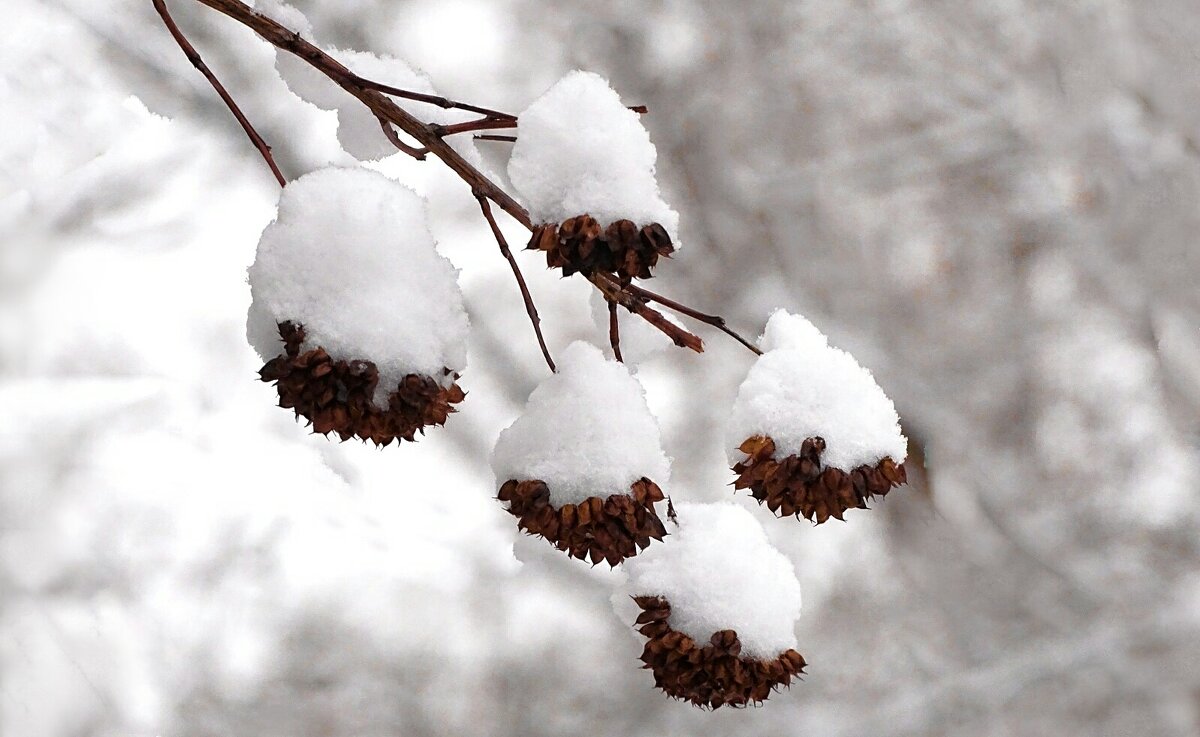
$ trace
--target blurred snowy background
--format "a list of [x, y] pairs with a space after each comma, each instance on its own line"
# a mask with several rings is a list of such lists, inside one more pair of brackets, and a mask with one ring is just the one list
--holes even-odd
[[[818, 528], [756, 512], [798, 569], [806, 606], [797, 632], [810, 675], [757, 710], [706, 713], [662, 697], [636, 659], [642, 646], [610, 609], [611, 577], [521, 538], [496, 500], [486, 455], [544, 370], [506, 266], [465, 187], [434, 162], [385, 161], [384, 169], [429, 195], [441, 248], [460, 267], [474, 329], [461, 414], [418, 444], [382, 452], [308, 435], [254, 378], [258, 364], [245, 340], [246, 269], [278, 188], [233, 120], [163, 30], [148, 0], [6, 0], [0, 47], [0, 733], [5, 737], [500, 735], [1197, 735], [1200, 727], [1200, 10], [1193, 0], [780, 1], [296, 0], [327, 43], [400, 55], [429, 73], [444, 95], [517, 111], [572, 67], [605, 73], [630, 104], [645, 104], [667, 198], [682, 214], [683, 252], [659, 269], [657, 286], [756, 334], [774, 306], [802, 311], [865, 364], [894, 399], [929, 472], [870, 511]], [[667, 354], [641, 369], [675, 464], [674, 496], [708, 501], [729, 495], [721, 428], [748, 357], [732, 341], [706, 331], [707, 355]], [[267, 44], [192, 0], [173, 0], [176, 17], [270, 143], [289, 177], [345, 158], [334, 137], [335, 118], [292, 97], [276, 74]], [[582, 336], [600, 341], [582, 283], [558, 279], [522, 255], [553, 349]], [[499, 170], [509, 144], [480, 143]]]

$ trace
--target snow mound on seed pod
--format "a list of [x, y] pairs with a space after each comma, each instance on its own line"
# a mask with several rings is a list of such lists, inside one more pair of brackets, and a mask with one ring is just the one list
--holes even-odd
[[[630, 313], [622, 307], [618, 307], [619, 333], [621, 352], [626, 365], [632, 366], [650, 359], [674, 347], [672, 340], [662, 332], [642, 319]], [[598, 290], [590, 290], [590, 304], [593, 321], [604, 337], [608, 336], [609, 326], [609, 311], [607, 302]], [[683, 327], [681, 323], [671, 315], [664, 313], [664, 319], [679, 327]], [[611, 356], [611, 345], [606, 339], [601, 347], [606, 356]]]
[[728, 628], [737, 632], [744, 655], [768, 661], [797, 645], [793, 628], [801, 610], [801, 590], [791, 562], [770, 543], [762, 526], [751, 513], [732, 501], [709, 504], [683, 503], [676, 505], [679, 527], [668, 524], [669, 534], [663, 544], [652, 546], [624, 564], [629, 595], [663, 596], [671, 605], [670, 626], [704, 645], [714, 633]]
[[767, 435], [775, 441], [777, 458], [800, 453], [804, 439], [817, 436], [825, 439], [827, 446], [822, 458], [825, 465], [848, 471], [862, 465], [874, 465], [886, 456], [899, 463], [905, 459], [907, 446], [894, 405], [875, 381], [871, 373], [846, 352], [828, 345], [826, 337], [804, 317], [779, 310], [771, 316], [761, 341], [766, 352], [758, 358], [741, 385], [733, 409], [729, 439], [731, 465], [746, 457], [736, 449], [748, 436]]
[[659, 428], [647, 404], [643, 387], [622, 364], [605, 359], [599, 349], [580, 340], [571, 344], [559, 358], [558, 371], [543, 381], [531, 394], [522, 415], [499, 435], [491, 462], [498, 484], [511, 479], [545, 481], [554, 505], [576, 504], [592, 496], [604, 498], [613, 494], [629, 492], [632, 483], [645, 476], [664, 488], [669, 476], [669, 462], [661, 447]]
[[559, 223], [565, 219], [587, 213], [604, 225], [619, 219], [628, 219], [640, 226], [657, 222], [677, 241], [678, 214], [662, 200], [655, 174], [656, 150], [637, 113], [627, 109], [605, 79], [593, 73], [574, 71], [567, 74], [518, 116], [517, 138], [508, 166], [509, 176], [536, 223]]
[[374, 361], [381, 378], [375, 399], [381, 405], [407, 373], [427, 375], [449, 384], [443, 366], [459, 373], [465, 368], [468, 321], [457, 280], [457, 270], [437, 252], [428, 227], [424, 200], [407, 188], [378, 173], [363, 169], [325, 168], [290, 182], [281, 193], [276, 219], [263, 230], [249, 275], [252, 297], [247, 333], [251, 343], [265, 362], [283, 352], [275, 324], [288, 320], [302, 324], [306, 332], [305, 350], [321, 346], [335, 359]]

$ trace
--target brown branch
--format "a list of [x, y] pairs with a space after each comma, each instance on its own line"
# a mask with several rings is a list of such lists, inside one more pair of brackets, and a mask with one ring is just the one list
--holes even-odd
[[480, 191], [499, 207], [527, 228], [533, 228], [526, 210], [509, 195], [468, 162], [435, 132], [434, 127], [417, 119], [380, 91], [364, 86], [356, 75], [339, 62], [292, 30], [257, 12], [239, 0], [196, 0], [201, 3], [248, 27], [269, 43], [302, 59], [329, 78], [368, 107], [375, 115], [388, 121], [429, 150], [475, 190]]
[[654, 302], [716, 328], [732, 337], [748, 349], [757, 355], [762, 355], [762, 351], [755, 345], [730, 328], [723, 317], [704, 313], [688, 307], [671, 299], [657, 294], [637, 285], [630, 284], [625, 287], [638, 297]]
[[497, 241], [500, 251], [510, 265], [524, 301], [526, 311], [531, 322], [544, 358], [552, 373], [556, 371], [556, 367], [548, 349], [540, 325], [540, 318], [522, 273], [493, 215], [488, 199], [479, 191], [474, 194], [489, 225]]
[[286, 181], [273, 158], [270, 148], [247, 119], [226, 89], [204, 62], [195, 48], [187, 39], [174, 21], [167, 9], [164, 0], [153, 0], [153, 5], [170, 33], [189, 61], [208, 81], [218, 94], [264, 159], [281, 187], [286, 185]]
[[621, 352], [618, 321], [617, 304], [613, 301], [608, 301], [609, 323], [609, 336], [610, 342], [615, 358], [618, 362], [624, 363], [623, 357]]
[[669, 321], [659, 313], [646, 305], [645, 301], [624, 288], [610, 276], [601, 272], [594, 272], [586, 278], [599, 289], [607, 300], [616, 302], [629, 311], [636, 314], [672, 339], [677, 346], [688, 348], [698, 353], [703, 353], [703, 341], [695, 335]]
[[484, 140], [495, 141], [514, 142], [517, 140], [515, 136], [482, 134], [473, 136], [473, 140]]
[[400, 139], [398, 134], [387, 120], [381, 118], [377, 118], [380, 124], [384, 134], [393, 145], [402, 152], [413, 157], [415, 159], [421, 161], [425, 161], [429, 149], [418, 149], [407, 144]]

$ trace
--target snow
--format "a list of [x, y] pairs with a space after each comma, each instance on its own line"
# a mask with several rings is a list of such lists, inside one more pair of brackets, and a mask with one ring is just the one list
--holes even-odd
[[657, 222], [677, 241], [678, 214], [662, 200], [655, 174], [656, 150], [636, 113], [626, 108], [607, 81], [594, 73], [575, 71], [568, 73], [518, 116], [517, 138], [508, 166], [509, 178], [537, 223], [556, 223], [587, 212], [603, 225], [619, 219], [630, 219], [640, 226]]
[[662, 449], [658, 425], [647, 404], [643, 387], [622, 364], [605, 359], [598, 348], [577, 340], [559, 356], [558, 371], [543, 381], [531, 394], [522, 416], [501, 432], [492, 457], [492, 466], [498, 485], [510, 479], [525, 480], [538, 479], [547, 483], [553, 505], [576, 504], [594, 495], [603, 498], [618, 493], [628, 493], [632, 483], [645, 476], [664, 488], [669, 478], [669, 461]]
[[[664, 333], [641, 318], [630, 313], [623, 308], [618, 308], [619, 333], [622, 356], [626, 364], [633, 367], [658, 355], [672, 348], [674, 344]], [[608, 304], [598, 290], [590, 290], [590, 305], [592, 318], [598, 332], [596, 340], [607, 357], [613, 355], [609, 338], [609, 315]], [[665, 312], [661, 312], [667, 321], [680, 327], [681, 323], [673, 316]]]
[[744, 655], [767, 661], [797, 646], [794, 629], [801, 607], [801, 590], [791, 562], [770, 543], [760, 523], [751, 513], [731, 500], [712, 504], [677, 503], [678, 526], [668, 525], [669, 534], [663, 544], [652, 546], [624, 564], [630, 595], [663, 596], [671, 605], [670, 626], [704, 644], [714, 633], [728, 628], [737, 632]]
[[465, 367], [468, 321], [453, 265], [437, 253], [427, 222], [424, 201], [411, 190], [375, 172], [363, 169], [327, 168], [308, 174], [288, 184], [280, 197], [277, 217], [262, 233], [249, 277], [253, 299], [247, 329], [248, 338], [265, 362], [282, 352], [274, 324], [287, 319], [305, 325], [307, 348], [322, 346], [335, 359], [374, 361], [381, 375], [375, 401], [380, 404], [406, 374], [415, 373], [441, 379], [443, 366], [460, 373]]
[[741, 385], [734, 405], [728, 437], [731, 465], [745, 457], [736, 449], [747, 437], [766, 434], [776, 442], [776, 458], [799, 453], [804, 439], [816, 436], [824, 438], [828, 446], [822, 457], [825, 464], [848, 472], [861, 465], [874, 465], [886, 456], [899, 463], [905, 459], [907, 442], [901, 431], [894, 405], [875, 381], [870, 371], [860, 366], [850, 354], [829, 345], [824, 335], [805, 318], [779, 309], [770, 318], [761, 341], [766, 352], [758, 358]]

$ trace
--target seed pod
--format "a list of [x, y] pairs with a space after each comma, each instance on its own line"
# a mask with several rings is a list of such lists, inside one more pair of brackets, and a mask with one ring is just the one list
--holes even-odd
[[562, 268], [564, 277], [579, 272], [586, 276], [596, 271], [614, 273], [626, 278], [650, 279], [660, 257], [669, 257], [675, 250], [668, 232], [659, 223], [651, 223], [639, 229], [633, 221], [625, 219], [617, 220], [604, 227], [587, 213], [566, 219], [561, 224], [549, 223], [536, 226], [527, 248], [545, 252], [548, 268]]
[[355, 436], [384, 447], [396, 439], [411, 441], [428, 426], [442, 426], [456, 405], [465, 398], [465, 392], [453, 381], [459, 377], [446, 368], [442, 378], [451, 380], [448, 386], [432, 377], [415, 374], [407, 374], [387, 396], [386, 406], [381, 407], [374, 402], [380, 374], [372, 362], [364, 360], [333, 360], [322, 347], [301, 352], [305, 334], [303, 326], [288, 322], [279, 324], [279, 332], [284, 344], [284, 353], [266, 363], [258, 373], [262, 381], [275, 383], [281, 405], [310, 420], [315, 432], [325, 435], [334, 431], [343, 441]]
[[265, 228], [248, 274], [252, 297], [247, 324], [248, 338], [265, 363], [259, 377], [276, 384], [280, 405], [308, 419], [317, 433], [363, 438], [384, 446], [397, 439], [411, 440], [427, 426], [442, 424], [465, 395], [456, 382], [465, 366], [468, 323], [454, 267], [438, 251], [428, 228], [424, 201], [410, 190], [376, 172], [363, 169], [326, 168], [306, 174], [282, 189], [276, 219]]
[[748, 489], [756, 500], [778, 516], [801, 516], [819, 525], [831, 517], [844, 521], [843, 513], [852, 508], [867, 509], [867, 502], [875, 496], [884, 497], [892, 488], [906, 483], [904, 463], [897, 464], [888, 456], [874, 465], [862, 465], [848, 472], [836, 468], [822, 467], [821, 456], [826, 446], [824, 439], [816, 437], [803, 440], [801, 454], [776, 458], [776, 445], [769, 436], [753, 436], [742, 443], [739, 449], [747, 458], [733, 465], [733, 471], [739, 475], [734, 484], [735, 490]]
[[508, 504], [507, 511], [518, 519], [519, 528], [529, 534], [541, 536], [572, 557], [596, 564], [602, 560], [614, 567], [650, 545], [651, 540], [662, 540], [667, 532], [653, 505], [665, 499], [661, 489], [651, 480], [643, 477], [632, 485], [629, 493], [613, 494], [604, 499], [592, 496], [577, 504], [554, 505], [549, 490], [544, 482], [537, 480], [509, 480], [501, 486], [497, 498]]
[[[729, 501], [715, 504], [680, 503], [670, 537], [627, 564], [628, 582], [625, 590], [640, 609], [634, 627], [647, 639], [640, 657], [646, 669], [653, 671], [655, 685], [671, 696], [707, 708], [758, 704], [801, 673], [806, 663], [796, 649], [794, 626], [800, 612], [800, 586], [790, 561], [771, 545], [761, 524], [744, 507]], [[614, 601], [622, 615], [624, 600]]]
[[824, 335], [804, 318], [781, 310], [772, 315], [760, 343], [766, 352], [757, 359], [740, 387], [731, 418], [729, 463], [737, 476], [734, 489], [749, 489], [755, 498], [779, 516], [802, 516], [820, 525], [831, 517], [841, 520], [849, 508], [867, 508], [867, 501], [905, 483], [904, 461], [907, 447], [894, 406], [870, 373], [849, 354], [829, 345]]
[[656, 686], [672, 697], [688, 701], [697, 706], [714, 709], [724, 706], [742, 707], [763, 702], [776, 690], [803, 674], [807, 662], [795, 649], [788, 649], [769, 661], [742, 655], [742, 644], [734, 630], [727, 629], [713, 633], [707, 643], [700, 643], [670, 626], [671, 605], [664, 597], [636, 596], [634, 600], [641, 610], [635, 626], [648, 640], [640, 657], [644, 668], [652, 671]]

